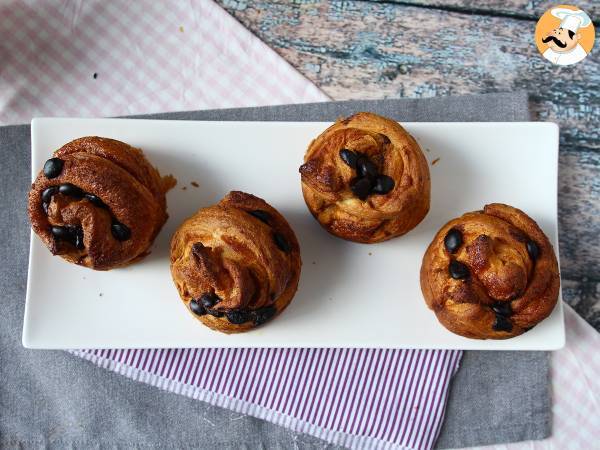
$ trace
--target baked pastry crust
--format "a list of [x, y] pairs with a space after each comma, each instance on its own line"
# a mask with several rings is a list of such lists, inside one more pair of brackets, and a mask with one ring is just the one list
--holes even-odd
[[[29, 192], [28, 211], [33, 230], [53, 254], [73, 263], [97, 270], [106, 270], [130, 264], [146, 255], [154, 239], [167, 219], [165, 193], [176, 183], [171, 176], [162, 178], [157, 170], [148, 161], [141, 150], [119, 141], [102, 137], [90, 136], [73, 140], [57, 150], [34, 181]], [[54, 161], [56, 166], [53, 171], [47, 172], [47, 166]]]
[[172, 278], [181, 298], [190, 312], [200, 321], [214, 330], [229, 333], [244, 332], [273, 319], [283, 311], [291, 301], [297, 289], [301, 268], [300, 248], [293, 230], [281, 214], [263, 200], [253, 195], [233, 190], [217, 204], [202, 209], [182, 223], [172, 237], [170, 258]]
[[[300, 168], [303, 195], [307, 205], [312, 214], [327, 231], [341, 238], [357, 242], [372, 243], [386, 240], [404, 234], [421, 222], [428, 212], [430, 203], [430, 177], [427, 162], [419, 146], [412, 136], [397, 122], [372, 113], [360, 112], [346, 119], [338, 121], [311, 142], [305, 155], [304, 163]], [[351, 187], [357, 180], [357, 172], [339, 154], [344, 148], [357, 155], [366, 157], [376, 168], [379, 174], [393, 179], [393, 188], [386, 193], [369, 195], [362, 201]]]
[[551, 244], [536, 222], [519, 209], [503, 204], [487, 204], [483, 210], [468, 213], [449, 222], [440, 229], [425, 253], [420, 273], [421, 289], [428, 307], [433, 310], [440, 322], [450, 331], [466, 337], [480, 339], [505, 339], [522, 334], [550, 315], [557, 302], [560, 284], [558, 263]]

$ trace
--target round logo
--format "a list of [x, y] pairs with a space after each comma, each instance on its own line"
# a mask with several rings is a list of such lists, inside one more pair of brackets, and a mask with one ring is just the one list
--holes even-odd
[[591, 19], [583, 10], [571, 5], [558, 5], [547, 10], [538, 21], [535, 32], [535, 41], [538, 49], [544, 58], [556, 65], [571, 65], [582, 61], [592, 49], [594, 44], [595, 34], [594, 26]]

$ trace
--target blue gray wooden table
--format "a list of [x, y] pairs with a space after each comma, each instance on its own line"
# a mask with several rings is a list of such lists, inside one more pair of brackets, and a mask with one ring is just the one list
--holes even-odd
[[584, 62], [573, 66], [555, 67], [538, 55], [533, 39], [536, 21], [545, 10], [559, 2], [528, 0], [405, 0], [372, 1], [264, 0], [216, 0], [229, 12], [335, 100], [394, 97], [423, 97], [524, 90], [531, 94], [531, 105], [539, 120], [556, 121], [561, 127], [559, 170], [559, 235], [563, 297], [600, 332], [600, 38], [599, 34], [600, 2], [589, 0], [575, 2], [591, 16], [596, 27], [596, 46]]

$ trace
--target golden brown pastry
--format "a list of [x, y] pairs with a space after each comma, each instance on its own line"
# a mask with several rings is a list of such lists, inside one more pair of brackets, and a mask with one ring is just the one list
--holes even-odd
[[301, 268], [300, 249], [294, 232], [281, 214], [262, 199], [243, 192], [232, 191], [216, 205], [203, 208], [183, 223], [174, 234], [171, 241], [171, 271], [174, 282], [182, 300], [197, 319], [214, 330], [230, 333], [247, 331], [272, 319], [283, 311], [291, 301], [297, 289]]
[[430, 203], [430, 177], [426, 159], [415, 139], [395, 121], [372, 113], [361, 112], [337, 122], [312, 141], [305, 155], [304, 162], [300, 169], [303, 194], [307, 205], [312, 214], [327, 231], [341, 238], [362, 243], [374, 243], [405, 234], [421, 222], [428, 212]]
[[549, 240], [535, 222], [522, 211], [504, 204], [488, 204], [482, 211], [470, 212], [447, 223], [437, 234], [424, 255], [420, 275], [421, 288], [428, 307], [434, 311], [439, 321], [449, 330], [465, 337], [481, 339], [505, 339], [522, 334], [547, 317], [556, 305], [559, 292], [560, 280], [557, 260]]
[[176, 183], [172, 177], [161, 178], [160, 174], [147, 160], [141, 150], [119, 141], [100, 137], [83, 137], [68, 143], [53, 153], [53, 157], [47, 161], [29, 191], [28, 210], [32, 227], [51, 252], [73, 263], [97, 270], [107, 270], [129, 264], [146, 255], [153, 241], [167, 218], [165, 192]]

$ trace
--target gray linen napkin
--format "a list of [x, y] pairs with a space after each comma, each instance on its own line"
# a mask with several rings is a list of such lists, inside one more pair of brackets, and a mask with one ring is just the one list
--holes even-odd
[[[28, 125], [0, 127], [0, 202], [1, 207], [0, 286], [2, 313], [0, 324], [0, 446], [8, 448], [181, 448], [186, 447], [213, 448], [337, 448], [315, 438], [290, 431], [255, 418], [245, 416], [127, 379], [61, 351], [26, 350], [21, 345], [21, 331], [27, 275], [29, 225], [26, 213], [26, 194], [30, 181], [30, 130]], [[543, 438], [550, 434], [549, 358], [544, 352], [465, 352], [461, 367], [453, 382], [442, 432], [437, 444], [437, 448], [450, 448]], [[329, 121], [360, 110], [372, 111], [403, 121], [511, 121], [530, 120], [526, 93], [441, 98], [335, 102], [300, 105], [157, 114], [143, 117], [166, 119], [201, 120], [290, 120]], [[69, 287], [58, 284], [50, 297]]]

